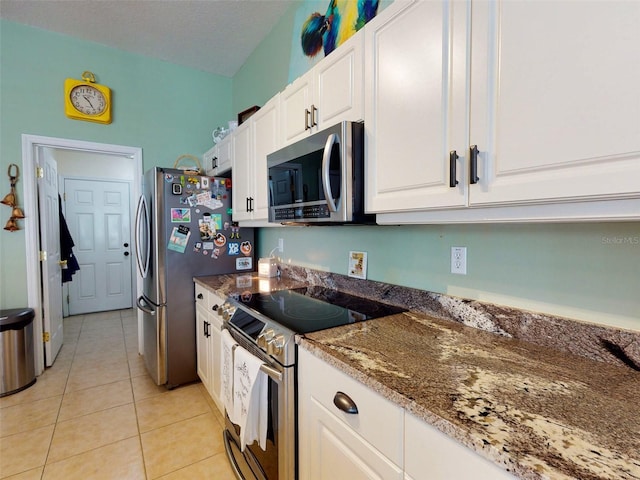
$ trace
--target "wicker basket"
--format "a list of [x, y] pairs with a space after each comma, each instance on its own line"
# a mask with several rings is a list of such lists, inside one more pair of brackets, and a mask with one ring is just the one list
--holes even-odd
[[[193, 155], [183, 154], [177, 158], [174, 164], [174, 168], [178, 169], [183, 170], [186, 175], [203, 175], [204, 171], [202, 168], [199, 158]], [[181, 165], [181, 163], [186, 160], [189, 160], [196, 163], [194, 164], [192, 163], [188, 165]]]

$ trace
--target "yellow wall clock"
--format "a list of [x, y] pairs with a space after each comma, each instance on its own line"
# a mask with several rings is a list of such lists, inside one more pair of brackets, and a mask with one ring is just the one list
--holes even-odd
[[65, 113], [70, 119], [82, 120], [106, 124], [111, 123], [111, 92], [110, 88], [96, 83], [95, 75], [92, 72], [86, 71], [82, 75], [82, 80], [67, 78], [64, 83], [65, 99]]

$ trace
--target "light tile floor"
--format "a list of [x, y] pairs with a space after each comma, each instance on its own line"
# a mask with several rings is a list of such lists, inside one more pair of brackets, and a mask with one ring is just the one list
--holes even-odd
[[142, 357], [137, 354], [137, 321], [135, 309], [69, 317], [64, 320], [64, 344], [53, 366], [44, 372], [33, 386], [23, 391], [0, 399], [0, 478], [15, 480], [149, 480], [153, 479], [174, 480], [231, 480], [235, 478], [226, 458], [222, 441], [223, 417], [201, 384], [192, 384], [169, 391], [163, 387], [157, 387], [147, 374]]

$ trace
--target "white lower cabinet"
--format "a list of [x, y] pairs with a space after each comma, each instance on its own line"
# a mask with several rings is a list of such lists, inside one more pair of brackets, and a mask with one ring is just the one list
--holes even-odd
[[463, 479], [486, 480], [511, 480], [516, 478], [500, 467], [418, 418], [405, 412], [404, 434], [405, 450], [404, 464], [405, 480], [440, 480]]
[[196, 313], [196, 339], [197, 361], [197, 373], [209, 394], [223, 414], [224, 409], [221, 397], [220, 358], [222, 318], [217, 315], [217, 308], [225, 302], [224, 298], [205, 288], [200, 285], [196, 284], [195, 289]]
[[[301, 480], [372, 479], [403, 479], [403, 410], [353, 379], [300, 348], [298, 385], [299, 399], [299, 474]], [[348, 396], [358, 408], [358, 413], [346, 413], [334, 405], [334, 398], [339, 391]]]
[[[299, 480], [330, 480], [347, 479], [351, 480], [390, 479], [419, 480], [452, 480], [463, 479], [486, 480], [506, 480], [515, 478], [505, 470], [421, 420], [307, 351], [299, 348], [298, 381]], [[346, 413], [333, 403], [337, 393], [346, 394], [357, 408], [357, 413]]]

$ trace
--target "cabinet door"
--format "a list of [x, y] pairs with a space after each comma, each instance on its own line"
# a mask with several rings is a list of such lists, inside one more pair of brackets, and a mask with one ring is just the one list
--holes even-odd
[[[298, 419], [299, 423], [299, 462], [301, 479], [401, 479], [403, 456], [403, 413], [402, 409], [303, 349], [299, 349], [298, 391], [299, 397]], [[350, 414], [338, 409], [333, 402], [337, 391], [349, 396], [357, 406], [358, 413]]]
[[316, 65], [312, 71], [314, 79], [314, 95], [313, 102], [310, 108], [313, 110], [314, 131], [318, 131], [345, 120], [356, 121], [363, 120], [364, 88], [363, 66], [364, 32], [360, 30], [328, 56]]
[[[365, 107], [366, 148], [368, 158], [366, 184], [366, 211], [374, 213], [419, 210], [466, 205], [466, 170], [467, 128], [468, 124], [466, 94], [468, 79], [466, 60], [469, 5], [465, 2], [412, 2], [396, 1], [365, 26], [365, 50], [366, 54]], [[459, 157], [454, 160], [455, 174], [451, 176], [450, 153], [454, 149]]]
[[252, 147], [251, 118], [235, 130], [233, 137], [233, 150], [232, 191], [232, 206], [233, 210], [232, 217], [234, 221], [250, 220], [252, 216], [251, 212], [254, 186], [256, 183], [252, 173], [253, 167]]
[[421, 420], [410, 414], [405, 413], [405, 467], [406, 479], [421, 480], [421, 479], [438, 480], [464, 479], [485, 480], [512, 480], [516, 478], [505, 470]]
[[215, 315], [211, 317], [211, 325], [209, 329], [210, 333], [209, 341], [210, 353], [210, 384], [211, 388], [209, 392], [221, 413], [224, 413], [223, 401], [221, 395], [221, 373], [220, 368], [221, 346], [221, 330], [222, 322], [217, 319]]
[[253, 221], [261, 220], [264, 221], [268, 220], [269, 196], [267, 165], [267, 155], [275, 151], [280, 147], [279, 138], [279, 115], [280, 99], [277, 94], [250, 119], [254, 122], [253, 126], [254, 172], [253, 176], [255, 180]]
[[211, 329], [208, 319], [208, 314], [204, 305], [196, 304], [196, 343], [197, 365], [197, 371], [198, 375], [206, 389], [211, 393], [211, 353], [209, 345], [210, 341], [209, 333]]
[[525, 1], [474, 2], [472, 8], [473, 35], [471, 64], [472, 70], [470, 143], [477, 144], [479, 151], [478, 169], [479, 183], [471, 186], [470, 205], [485, 205], [507, 203], [552, 202], [623, 196], [640, 193], [640, 62], [640, 3], [632, 1], [584, 2], [563, 1], [545, 2]]
[[312, 101], [313, 87], [313, 81], [311, 71], [294, 81], [281, 92], [281, 125], [282, 145], [284, 146], [298, 140], [304, 136], [309, 134], [310, 126], [310, 109]]
[[203, 154], [203, 162], [202, 167], [204, 168], [206, 175], [210, 176], [214, 176], [217, 169], [218, 153], [218, 149], [216, 145]]
[[219, 175], [223, 173], [227, 172], [232, 169], [233, 139], [233, 132], [229, 134], [216, 145], [218, 157], [217, 161], [217, 165], [214, 171], [213, 175]]
[[300, 447], [306, 454], [301, 457], [300, 467], [301, 479], [308, 480], [328, 480], [343, 479], [356, 480], [389, 479], [401, 480], [403, 476], [403, 470], [393, 463], [330, 412], [313, 397], [305, 397], [306, 428], [301, 429]]

